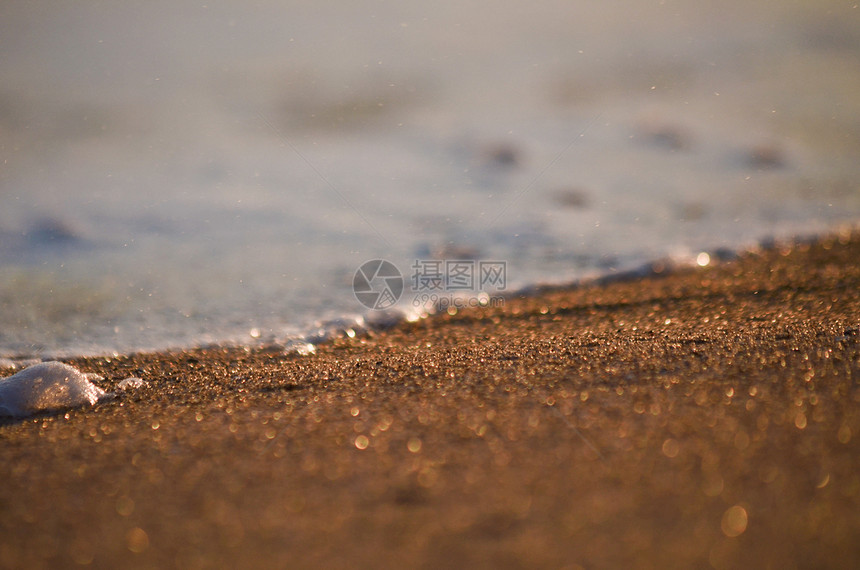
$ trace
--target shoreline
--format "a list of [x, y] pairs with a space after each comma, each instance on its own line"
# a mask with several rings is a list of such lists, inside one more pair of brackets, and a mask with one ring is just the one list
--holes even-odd
[[333, 338], [305, 356], [262, 349], [221, 348], [63, 360], [84, 371], [102, 374], [107, 391], [126, 376], [140, 376], [151, 385], [90, 408], [0, 423], [3, 521], [0, 566], [193, 567], [248, 565], [439, 566], [448, 563], [486, 567], [849, 567], [860, 563], [860, 335], [860, 237], [857, 233], [739, 255], [734, 261], [637, 278], [546, 288], [498, 307], [443, 314], [354, 338]]
[[[375, 334], [413, 321], [436, 317], [447, 309], [448, 303], [432, 305], [428, 303], [419, 310], [413, 310], [409, 306], [393, 307], [394, 312], [384, 311], [371, 311], [360, 314], [353, 312], [306, 321], [292, 332], [279, 335], [271, 331], [263, 335], [259, 328], [249, 325], [251, 330], [256, 329], [257, 333], [235, 331], [226, 338], [198, 340], [197, 344], [145, 345], [127, 349], [117, 347], [93, 349], [50, 348], [32, 351], [0, 352], [0, 373], [9, 374], [40, 362], [56, 360], [65, 362], [84, 359], [111, 358], [141, 354], [170, 354], [190, 351], [236, 349], [261, 350], [306, 353], [309, 345], [317, 346], [346, 335], [350, 329], [357, 334], [368, 332]], [[491, 295], [484, 292], [469, 292], [463, 296], [452, 294], [441, 296], [446, 302], [463, 301], [462, 305], [453, 305], [458, 310], [483, 309], [525, 297], [533, 297], [556, 291], [568, 291], [584, 287], [604, 286], [622, 282], [651, 278], [662, 278], [677, 272], [702, 267], [692, 252], [684, 256], [665, 255], [642, 262], [602, 270], [592, 269], [575, 278], [552, 281], [539, 281], [509, 290], [495, 292]], [[721, 247], [699, 250], [696, 255], [706, 255], [708, 261], [703, 266], [723, 264], [748, 255], [760, 255], [773, 250], [786, 251], [799, 247], [804, 248], [822, 241], [850, 241], [860, 234], [860, 224], [843, 222], [822, 233], [770, 236], [736, 249]], [[490, 304], [477, 302], [482, 297]], [[288, 328], [286, 324], [281, 324], [281, 329]], [[245, 335], [245, 341], [237, 340]]]

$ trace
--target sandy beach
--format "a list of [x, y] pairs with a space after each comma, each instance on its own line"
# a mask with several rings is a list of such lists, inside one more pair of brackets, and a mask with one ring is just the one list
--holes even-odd
[[543, 291], [496, 308], [462, 311], [322, 345], [310, 356], [233, 348], [72, 360], [79, 369], [104, 375], [106, 390], [127, 376], [143, 377], [150, 385], [94, 407], [0, 423], [0, 566], [7, 568], [90, 567], [109, 568], [351, 567], [614, 568], [850, 568], [860, 563], [860, 235], [845, 235], [747, 254], [735, 260], [618, 282]]

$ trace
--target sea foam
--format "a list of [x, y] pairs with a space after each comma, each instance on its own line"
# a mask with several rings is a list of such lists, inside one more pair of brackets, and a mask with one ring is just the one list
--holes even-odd
[[0, 416], [23, 417], [43, 412], [86, 405], [93, 405], [99, 401], [112, 396], [91, 382], [87, 375], [68, 365], [55, 361], [36, 364], [6, 378], [0, 379]]

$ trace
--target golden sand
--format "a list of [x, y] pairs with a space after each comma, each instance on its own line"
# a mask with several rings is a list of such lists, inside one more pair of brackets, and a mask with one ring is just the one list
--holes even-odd
[[143, 377], [150, 385], [99, 406], [0, 424], [0, 566], [37, 568], [61, 566], [191, 568], [217, 567], [752, 568], [849, 568], [860, 563], [860, 237], [844, 237], [746, 255], [735, 261], [643, 279], [544, 292], [494, 308], [435, 317], [364, 337], [335, 340], [308, 357], [237, 348], [74, 360], [73, 365], [109, 378], [104, 388], [127, 376]]

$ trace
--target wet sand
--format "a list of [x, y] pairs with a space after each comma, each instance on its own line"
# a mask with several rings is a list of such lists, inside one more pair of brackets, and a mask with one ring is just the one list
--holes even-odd
[[530, 298], [509, 300], [503, 308], [464, 311], [320, 346], [316, 355], [298, 356], [263, 350], [215, 349], [71, 361], [80, 369], [105, 375], [105, 389], [131, 374], [151, 384], [100, 406], [0, 424], [0, 567], [218, 567], [751, 568], [845, 568], [860, 565], [860, 236], [843, 235], [800, 246], [776, 248], [717, 265], [613, 283], [543, 291]]

